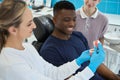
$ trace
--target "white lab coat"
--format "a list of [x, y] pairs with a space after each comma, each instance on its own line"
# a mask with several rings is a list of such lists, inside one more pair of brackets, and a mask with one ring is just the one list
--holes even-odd
[[[67, 77], [69, 76], [76, 71], [79, 67], [76, 63], [75, 60], [71, 62], [69, 62], [59, 67], [56, 67], [52, 65], [47, 62], [41, 57], [39, 55], [35, 48], [30, 44], [25, 44], [27, 43], [23, 44], [25, 49], [23, 50], [19, 50], [12, 48], [6, 47], [8, 48], [3, 48], [0, 54], [0, 80], [63, 80]], [[94, 75], [91, 70], [87, 67], [84, 71], [79, 73], [75, 76], [70, 78], [72, 79], [69, 80], [87, 80], [93, 76]]]

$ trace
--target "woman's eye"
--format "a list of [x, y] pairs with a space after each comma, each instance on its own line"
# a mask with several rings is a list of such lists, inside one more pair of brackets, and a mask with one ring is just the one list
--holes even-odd
[[31, 26], [32, 24], [31, 23], [26, 26]]

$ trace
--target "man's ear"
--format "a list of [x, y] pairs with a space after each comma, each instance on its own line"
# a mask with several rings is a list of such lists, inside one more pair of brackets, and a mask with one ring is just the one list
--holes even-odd
[[16, 35], [17, 30], [14, 26], [11, 26], [11, 28], [10, 26], [8, 30], [10, 34]]
[[53, 22], [55, 25], [56, 22], [56, 18], [54, 16], [53, 18]]

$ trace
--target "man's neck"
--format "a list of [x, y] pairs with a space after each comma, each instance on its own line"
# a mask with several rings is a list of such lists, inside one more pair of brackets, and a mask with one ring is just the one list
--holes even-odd
[[97, 9], [95, 8], [88, 9], [84, 7], [82, 8], [84, 13], [89, 17], [93, 15], [95, 13]]
[[64, 40], [68, 40], [70, 37], [70, 35], [65, 34], [61, 32], [55, 31], [53, 31], [52, 36], [53, 36], [60, 39]]

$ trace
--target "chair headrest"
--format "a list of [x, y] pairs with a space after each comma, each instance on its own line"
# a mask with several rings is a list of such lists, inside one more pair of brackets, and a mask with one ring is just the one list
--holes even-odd
[[36, 17], [32, 20], [34, 21], [36, 25], [36, 29], [33, 30], [33, 32], [36, 38], [39, 42], [44, 42], [49, 35], [53, 32], [54, 28], [54, 24], [52, 20], [52, 16], [50, 15], [46, 15], [42, 16]]

